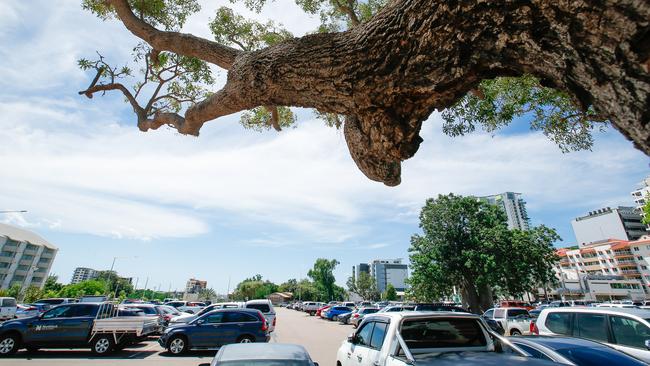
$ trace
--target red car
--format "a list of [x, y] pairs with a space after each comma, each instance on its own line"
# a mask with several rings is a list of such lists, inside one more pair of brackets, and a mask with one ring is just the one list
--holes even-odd
[[325, 312], [332, 306], [328, 305], [327, 305], [322, 307], [317, 310], [315, 315], [322, 318], [324, 317], [324, 312]]

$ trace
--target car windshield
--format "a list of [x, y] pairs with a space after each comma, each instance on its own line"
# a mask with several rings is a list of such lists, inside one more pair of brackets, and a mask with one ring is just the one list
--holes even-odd
[[263, 313], [268, 313], [270, 312], [270, 308], [268, 304], [247, 304], [246, 307], [251, 309], [255, 309], [260, 311]]
[[218, 365], [223, 366], [311, 366], [312, 364], [305, 360], [234, 360], [230, 361], [224, 361], [218, 362]]
[[583, 347], [585, 348], [569, 348], [555, 350], [568, 359], [578, 365], [603, 366], [609, 366], [613, 365], [622, 366], [627, 366], [646, 365], [646, 364], [634, 358], [620, 352], [607, 348], [598, 348], [594, 349]]
[[449, 319], [443, 318], [438, 319], [434, 318], [430, 319], [407, 319], [403, 321], [400, 332], [409, 349], [438, 348], [473, 347], [486, 346], [487, 342], [486, 338], [479, 323], [476, 319], [454, 318]]

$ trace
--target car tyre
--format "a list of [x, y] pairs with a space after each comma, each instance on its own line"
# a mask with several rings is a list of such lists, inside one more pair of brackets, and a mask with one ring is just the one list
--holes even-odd
[[252, 336], [244, 335], [246, 336], [242, 336], [237, 339], [237, 343], [254, 343], [255, 341], [255, 340]]
[[169, 340], [168, 344], [167, 349], [172, 355], [180, 355], [186, 352], [188, 348], [188, 344], [186, 338], [180, 335], [176, 335], [178, 336], [174, 336]]
[[112, 352], [115, 346], [115, 343], [112, 336], [108, 335], [99, 335], [92, 340], [91, 346], [91, 350], [93, 354], [98, 355], [106, 355]]
[[15, 354], [18, 350], [20, 346], [20, 337], [14, 334], [9, 334], [0, 337], [0, 356], [5, 356]]
[[520, 336], [522, 335], [520, 331], [516, 329], [514, 329], [510, 331], [510, 335], [513, 336]]

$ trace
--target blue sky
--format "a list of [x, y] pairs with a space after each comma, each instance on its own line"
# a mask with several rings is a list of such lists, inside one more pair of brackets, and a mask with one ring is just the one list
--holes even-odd
[[[325, 127], [308, 110], [298, 110], [299, 126], [279, 133], [247, 131], [238, 124], [238, 115], [225, 117], [205, 125], [199, 138], [181, 136], [166, 128], [147, 133], [138, 132], [132, 112], [119, 95], [109, 94], [89, 100], [76, 94], [87, 85], [91, 77], [75, 68], [78, 57], [91, 57], [97, 49], [114, 62], [130, 60], [129, 51], [138, 42], [116, 22], [104, 22], [82, 11], [78, 1], [0, 2], [0, 44], [9, 46], [0, 48], [0, 170], [0, 209], [26, 209], [27, 215], [0, 215], [0, 220], [33, 229], [60, 248], [52, 271], [67, 283], [75, 266], [107, 269], [116, 255], [116, 271], [137, 278], [140, 288], [149, 277], [148, 287], [180, 289], [190, 276], [204, 279], [221, 294], [244, 278], [258, 273], [276, 282], [304, 276], [317, 257], [336, 258], [342, 263], [336, 272], [338, 283], [344, 284], [353, 264], [376, 258], [408, 258], [409, 237], [418, 230], [418, 213], [426, 198], [445, 193], [484, 195], [506, 191], [523, 192], [533, 224], [555, 227], [568, 245], [574, 242], [569, 220], [598, 207], [633, 204], [629, 193], [648, 172], [648, 159], [613, 129], [597, 136], [594, 151], [564, 154], [541, 134], [528, 132], [525, 121], [516, 121], [514, 126], [493, 136], [481, 132], [455, 139], [442, 135], [440, 117], [435, 113], [422, 127], [423, 144], [415, 157], [403, 163], [403, 184], [393, 189], [365, 179], [348, 155], [342, 132]], [[275, 18], [297, 35], [315, 28], [319, 19], [303, 15], [290, 1], [275, 1], [260, 14], [242, 13], [263, 20]], [[184, 30], [208, 37], [207, 23], [218, 6], [228, 4], [217, 1], [204, 4], [202, 12], [191, 18]]]

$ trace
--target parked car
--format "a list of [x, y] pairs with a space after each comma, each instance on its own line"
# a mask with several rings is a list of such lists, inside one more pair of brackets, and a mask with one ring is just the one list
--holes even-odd
[[650, 362], [650, 341], [650, 311], [642, 309], [612, 308], [592, 307], [577, 308], [573, 307], [569, 308], [547, 308], [542, 311], [535, 323], [531, 325], [534, 333], [540, 335], [569, 336], [583, 338], [601, 342], [646, 362]]
[[31, 304], [18, 304], [16, 309], [15, 318], [25, 318], [37, 316], [41, 314], [41, 311], [39, 311], [39, 307], [35, 306]]
[[145, 316], [153, 316], [157, 317], [160, 325], [160, 330], [161, 332], [163, 327], [167, 326], [168, 322], [165, 317], [167, 313], [164, 308], [160, 305], [148, 304], [143, 303], [141, 304], [127, 304], [121, 306], [127, 309], [136, 309], [142, 311]]
[[267, 321], [269, 328], [269, 332], [273, 332], [275, 328], [276, 322], [276, 313], [272, 304], [270, 300], [264, 299], [257, 300], [252, 300], [248, 301], [244, 304], [244, 308], [251, 309], [259, 310], [265, 317]]
[[302, 310], [310, 315], [315, 315], [317, 310], [322, 306], [322, 304], [317, 302], [304, 302], [302, 308]]
[[536, 308], [529, 303], [523, 301], [515, 300], [504, 300], [500, 302], [498, 307], [505, 308], [515, 307], [516, 308], [523, 308], [527, 310], [534, 310], [532, 309]]
[[73, 298], [48, 298], [44, 299], [40, 299], [34, 302], [34, 303], [43, 304], [47, 304], [51, 306], [65, 304], [74, 303], [78, 303], [77, 299]]
[[0, 320], [12, 319], [16, 317], [17, 307], [17, 303], [15, 298], [11, 297], [0, 297]]
[[514, 336], [530, 334], [531, 330], [530, 324], [531, 322], [531, 317], [525, 308], [493, 308], [486, 311], [482, 316], [487, 319], [491, 319], [499, 322], [505, 331], [505, 335]]
[[369, 314], [377, 313], [380, 309], [376, 307], [362, 307], [352, 314], [349, 323], [353, 325], [354, 328], [356, 328], [364, 317]]
[[181, 301], [172, 301], [163, 304], [174, 307], [178, 310], [185, 313], [194, 314], [198, 312], [205, 307], [205, 304], [201, 302]]
[[517, 355], [496, 353], [497, 346], [484, 322], [477, 315], [465, 313], [424, 312], [387, 312], [367, 315], [357, 330], [344, 341], [337, 352], [337, 366], [396, 366], [419, 365], [480, 365], [484, 366], [501, 365], [547, 365], [552, 363], [527, 357], [522, 351]]
[[414, 311], [416, 306], [412, 305], [405, 305], [407, 306], [401, 305], [389, 305], [379, 311], [380, 312], [395, 312], [410, 311]]
[[350, 321], [351, 316], [357, 312], [357, 310], [353, 310], [352, 312], [342, 314], [335, 316], [334, 320], [335, 320], [342, 324], [349, 324], [349, 319]]
[[115, 317], [119, 312], [112, 303], [75, 303], [58, 305], [37, 317], [10, 320], [0, 324], [0, 356], [6, 356], [14, 353], [20, 348], [26, 348], [32, 351], [42, 348], [76, 348], [89, 347], [96, 355], [104, 355], [109, 353], [113, 350], [130, 344], [142, 337], [157, 331], [158, 324], [155, 318], [143, 316], [126, 317], [121, 319]]
[[267, 320], [259, 310], [238, 308], [239, 309], [220, 309], [207, 313], [188, 323], [166, 328], [159, 340], [159, 344], [173, 355], [180, 355], [190, 349], [215, 349], [227, 344], [234, 343], [268, 342], [270, 338]]
[[310, 356], [303, 346], [291, 344], [267, 343], [255, 343], [253, 344], [232, 344], [221, 347], [211, 362], [210, 366], [238, 366], [243, 365], [250, 366], [261, 365], [259, 366], [278, 365], [303, 366], [318, 366], [318, 364], [312, 361]]
[[324, 318], [327, 311], [331, 306], [332, 305], [326, 305], [321, 307], [320, 307], [317, 311], [315, 315], [319, 317]]
[[328, 309], [325, 315], [325, 318], [329, 320], [334, 320], [334, 317], [343, 314], [352, 312], [352, 309], [348, 307], [342, 306], [333, 306], [332, 308]]
[[241, 307], [239, 303], [215, 303], [217, 304], [212, 304], [204, 308], [196, 314], [185, 313], [179, 314], [175, 316], [170, 319], [170, 324], [174, 324], [187, 323], [208, 312], [219, 309], [232, 308], [239, 308]]
[[583, 366], [639, 366], [648, 364], [617, 350], [597, 342], [573, 337], [523, 336], [509, 339], [509, 342], [513, 344], [526, 353], [531, 357], [555, 362], [566, 365]]

